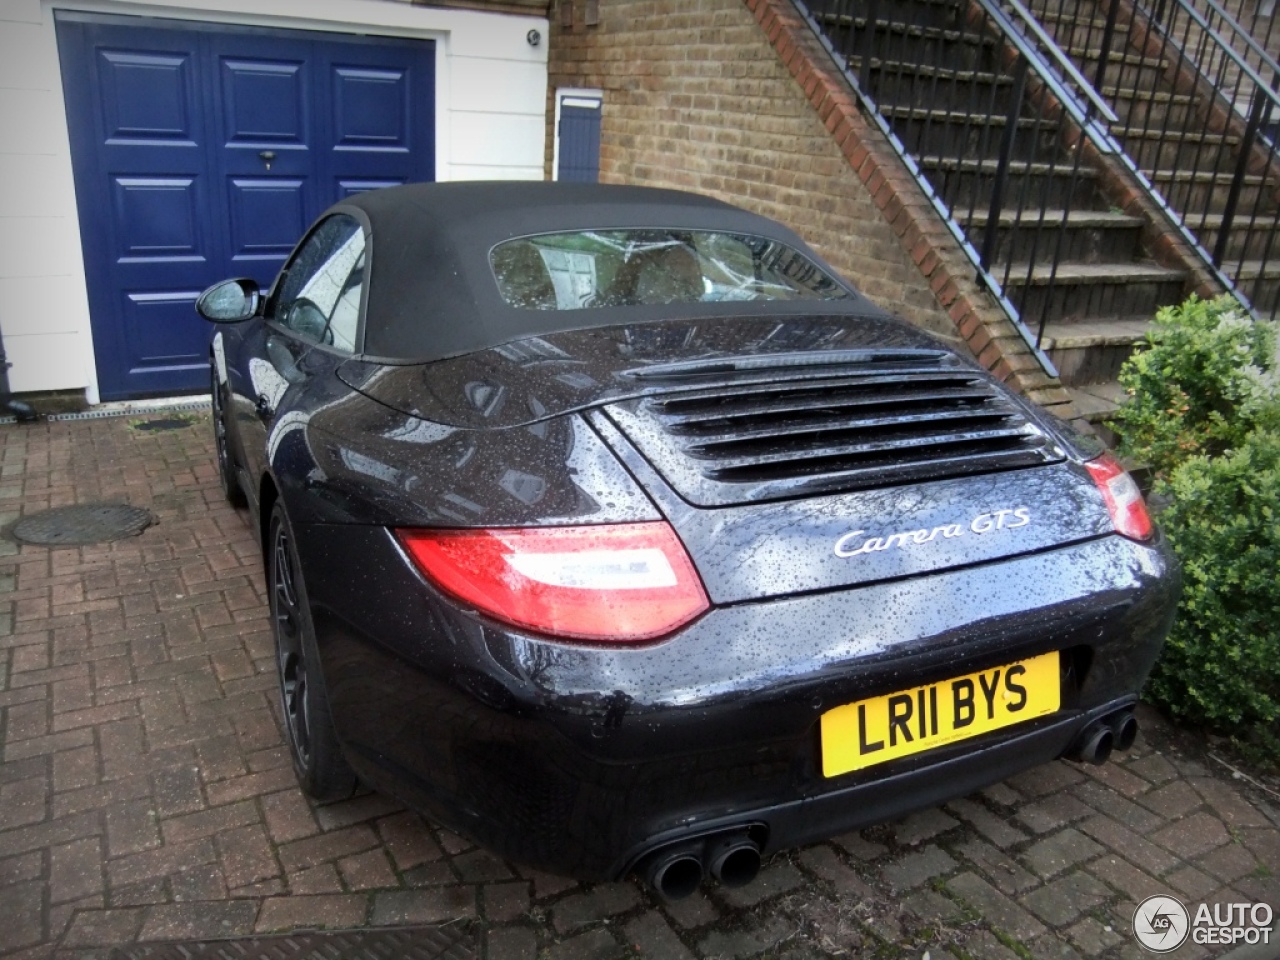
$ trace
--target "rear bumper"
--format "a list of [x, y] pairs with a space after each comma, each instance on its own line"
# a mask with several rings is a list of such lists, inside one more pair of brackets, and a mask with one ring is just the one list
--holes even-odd
[[[1178, 580], [1165, 548], [1108, 537], [1036, 555], [857, 589], [718, 608], [662, 643], [646, 647], [605, 649], [563, 645], [520, 634], [459, 609], [420, 580], [384, 529], [348, 526], [299, 527], [303, 558], [361, 556], [360, 568], [304, 560], [318, 638], [335, 724], [349, 758], [364, 778], [504, 856], [546, 870], [592, 879], [617, 878], [656, 845], [747, 823], [764, 825], [766, 852], [813, 841], [959, 796], [1061, 755], [1087, 722], [1135, 700], [1171, 621]], [[833, 779], [821, 776], [818, 718], [831, 707], [1052, 651], [1070, 650], [1061, 711], [1049, 717]]]

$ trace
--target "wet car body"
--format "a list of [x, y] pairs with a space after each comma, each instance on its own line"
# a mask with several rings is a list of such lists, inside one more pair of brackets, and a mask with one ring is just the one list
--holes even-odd
[[[507, 857], [547, 870], [596, 880], [683, 863], [724, 865], [726, 850], [766, 855], [962, 795], [1086, 746], [1126, 719], [1170, 625], [1178, 574], [1159, 535], [1122, 536], [1089, 467], [1100, 452], [1005, 390], [966, 357], [881, 311], [850, 288], [818, 302], [709, 302], [541, 312], [518, 311], [481, 346], [423, 359], [368, 350], [372, 293], [364, 292], [365, 349], [332, 350], [294, 335], [271, 316], [280, 282], [253, 319], [217, 329], [213, 362], [231, 478], [259, 521], [269, 556], [276, 514], [287, 515], [313, 655], [308, 682], [321, 688], [341, 755], [360, 777]], [[673, 529], [705, 589], [707, 609], [667, 634], [630, 643], [560, 638], [489, 615], [435, 582], [410, 555], [403, 532], [656, 524]], [[382, 239], [408, 204], [446, 221], [416, 268], [429, 273], [432, 251], [463, 261], [433, 292], [462, 318], [502, 309], [486, 254], [508, 238], [585, 226], [667, 227], [706, 224], [775, 237], [822, 263], [784, 228], [698, 197], [622, 188], [454, 184], [363, 196], [333, 209], [360, 221], [369, 246], [365, 288], [384, 280], [378, 260], [405, 247]], [[971, 717], [1026, 702], [1023, 665], [1055, 674], [1056, 704], [1041, 715], [915, 752], [942, 711]], [[883, 700], [888, 720], [873, 729], [861, 713], [855, 770], [838, 767], [834, 711]], [[882, 763], [875, 752], [908, 751]]]

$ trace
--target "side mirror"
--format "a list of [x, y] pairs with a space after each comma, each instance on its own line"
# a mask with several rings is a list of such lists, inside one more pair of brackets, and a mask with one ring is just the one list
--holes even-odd
[[205, 319], [214, 323], [234, 323], [243, 321], [255, 315], [259, 307], [261, 296], [257, 283], [251, 279], [228, 279], [209, 287], [197, 299], [195, 309]]

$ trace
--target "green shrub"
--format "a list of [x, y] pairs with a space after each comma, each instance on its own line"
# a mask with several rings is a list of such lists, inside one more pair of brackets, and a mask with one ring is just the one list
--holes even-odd
[[1235, 300], [1226, 296], [1207, 302], [1193, 296], [1180, 306], [1161, 308], [1143, 348], [1123, 366], [1119, 380], [1129, 396], [1111, 425], [1122, 437], [1121, 453], [1143, 460], [1158, 475], [1165, 475], [1176, 465], [1196, 455], [1216, 456], [1238, 445], [1246, 434], [1273, 412], [1276, 405], [1275, 325], [1268, 322], [1254, 322]]
[[1179, 719], [1233, 735], [1242, 745], [1262, 745], [1272, 763], [1280, 760], [1280, 372], [1277, 368], [1275, 324], [1253, 321], [1232, 298], [1203, 301], [1193, 297], [1181, 306], [1162, 309], [1144, 347], [1126, 363], [1119, 377], [1129, 396], [1111, 424], [1121, 437], [1121, 453], [1150, 465], [1155, 475], [1153, 502], [1166, 504], [1157, 519], [1183, 564], [1184, 589], [1176, 622], [1148, 687], [1148, 695]]

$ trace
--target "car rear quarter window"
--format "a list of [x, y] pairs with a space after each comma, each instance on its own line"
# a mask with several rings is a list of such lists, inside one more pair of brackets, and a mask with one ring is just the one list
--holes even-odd
[[525, 237], [498, 244], [489, 257], [501, 296], [509, 306], [533, 310], [576, 310], [589, 308], [708, 302], [781, 300], [833, 300], [849, 298], [845, 288], [804, 254], [780, 242], [766, 237], [703, 231], [647, 229], [567, 232]]

